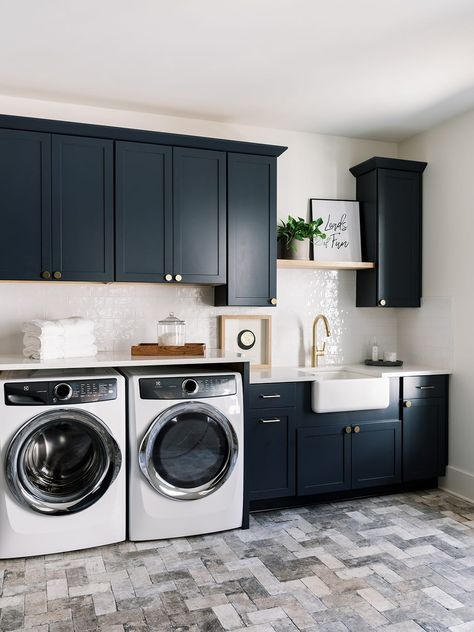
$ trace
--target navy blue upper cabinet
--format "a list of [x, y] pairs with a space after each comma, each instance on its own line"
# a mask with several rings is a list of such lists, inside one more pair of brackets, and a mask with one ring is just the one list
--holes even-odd
[[217, 303], [224, 305], [269, 305], [275, 303], [276, 279], [276, 157], [285, 151], [286, 147], [228, 140], [68, 122], [0, 115], [0, 189], [2, 229], [0, 233], [0, 279], [99, 281], [185, 282], [218, 286]]
[[421, 162], [375, 157], [354, 167], [349, 171], [357, 178], [356, 197], [360, 204], [361, 218], [362, 260], [375, 261], [376, 267], [372, 270], [358, 271], [356, 304], [360, 307], [419, 307], [421, 294], [422, 198], [422, 175], [427, 163]]
[[147, 281], [154, 282], [166, 280], [166, 275], [171, 281], [173, 268], [172, 163], [172, 148], [153, 144], [126, 142], [116, 142], [116, 281]]
[[187, 283], [218, 284], [226, 283], [226, 152], [184, 148], [173, 148], [173, 272], [175, 280]]
[[270, 306], [276, 303], [276, 158], [235, 153], [228, 153], [227, 185], [228, 191], [228, 230], [227, 285], [216, 289], [216, 305], [249, 306]]
[[0, 216], [1, 220], [0, 241], [0, 279], [11, 280], [39, 280], [44, 277], [49, 278], [52, 269], [51, 254], [51, 142], [49, 134], [4, 129], [0, 129]]
[[173, 148], [161, 145], [127, 142], [116, 142], [116, 280], [121, 281], [177, 282], [212, 284], [225, 283], [226, 213], [226, 152], [183, 148]]
[[73, 281], [114, 281], [113, 212], [113, 141], [92, 138], [57, 135], [52, 136], [52, 265], [54, 278]]

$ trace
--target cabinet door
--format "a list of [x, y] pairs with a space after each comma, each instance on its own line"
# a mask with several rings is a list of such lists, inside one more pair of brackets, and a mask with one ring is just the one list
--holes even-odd
[[216, 305], [248, 306], [271, 306], [276, 298], [276, 158], [230, 153], [228, 157], [228, 257], [227, 288], [216, 288]]
[[114, 281], [113, 224], [113, 141], [94, 138], [54, 135], [52, 139], [52, 208], [53, 268], [56, 278], [74, 281]]
[[249, 496], [250, 500], [265, 499], [295, 495], [294, 464], [294, 435], [292, 415], [294, 410], [277, 408], [253, 411], [250, 420], [246, 451]]
[[225, 283], [226, 277], [226, 156], [224, 152], [182, 148], [173, 148], [173, 223], [174, 243], [173, 268], [175, 280], [190, 283], [217, 284]]
[[376, 269], [378, 276], [378, 304], [383, 304], [389, 307], [419, 307], [421, 292], [421, 218], [422, 201], [421, 196], [421, 174], [413, 172], [391, 169], [378, 169], [378, 265]]
[[0, 215], [1, 219], [0, 242], [0, 278], [7, 280], [41, 280], [42, 272], [51, 273], [51, 160], [50, 135], [40, 133], [0, 129]]
[[359, 488], [383, 486], [397, 483], [401, 481], [401, 422], [397, 420], [389, 420], [379, 422], [355, 424], [352, 427], [352, 488]]
[[151, 144], [127, 142], [116, 142], [116, 280], [121, 281], [139, 281], [158, 282], [165, 281], [165, 275], [172, 275], [172, 220], [172, 148]]
[[427, 399], [418, 399], [410, 400], [410, 407], [403, 406], [403, 480], [408, 481], [433, 478], [444, 474], [444, 441], [446, 426], [444, 413], [445, 409], [445, 400], [441, 398], [431, 398]]
[[351, 485], [351, 434], [346, 431], [346, 427], [336, 426], [328, 426], [324, 427], [302, 428], [297, 430], [297, 495], [306, 495], [340, 491], [350, 489]]

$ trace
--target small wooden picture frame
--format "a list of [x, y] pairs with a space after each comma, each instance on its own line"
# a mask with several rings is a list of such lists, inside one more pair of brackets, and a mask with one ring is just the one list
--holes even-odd
[[222, 352], [241, 354], [242, 358], [250, 361], [252, 368], [269, 368], [271, 365], [271, 316], [253, 315], [220, 315], [220, 345]]

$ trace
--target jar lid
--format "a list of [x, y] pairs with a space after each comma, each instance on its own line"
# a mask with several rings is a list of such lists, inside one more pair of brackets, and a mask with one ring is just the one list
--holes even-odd
[[171, 312], [168, 317], [164, 319], [159, 321], [159, 324], [172, 325], [185, 325], [185, 321], [184, 321], [179, 318], [175, 316], [173, 312]]

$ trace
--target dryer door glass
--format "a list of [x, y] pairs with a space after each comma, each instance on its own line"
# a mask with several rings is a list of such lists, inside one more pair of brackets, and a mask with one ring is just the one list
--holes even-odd
[[178, 500], [191, 500], [204, 497], [217, 490], [228, 478], [235, 464], [238, 450], [237, 438], [230, 422], [223, 414], [213, 407], [202, 403], [189, 402], [172, 406], [155, 419], [141, 443], [139, 459], [142, 472], [155, 489], [170, 498]]
[[119, 472], [121, 465], [121, 454], [118, 445], [103, 422], [92, 414], [84, 411], [59, 409], [41, 414], [26, 423], [16, 434], [11, 443], [7, 455], [7, 478], [11, 491], [20, 502], [41, 513], [60, 514], [78, 512], [92, 505], [104, 494]]

